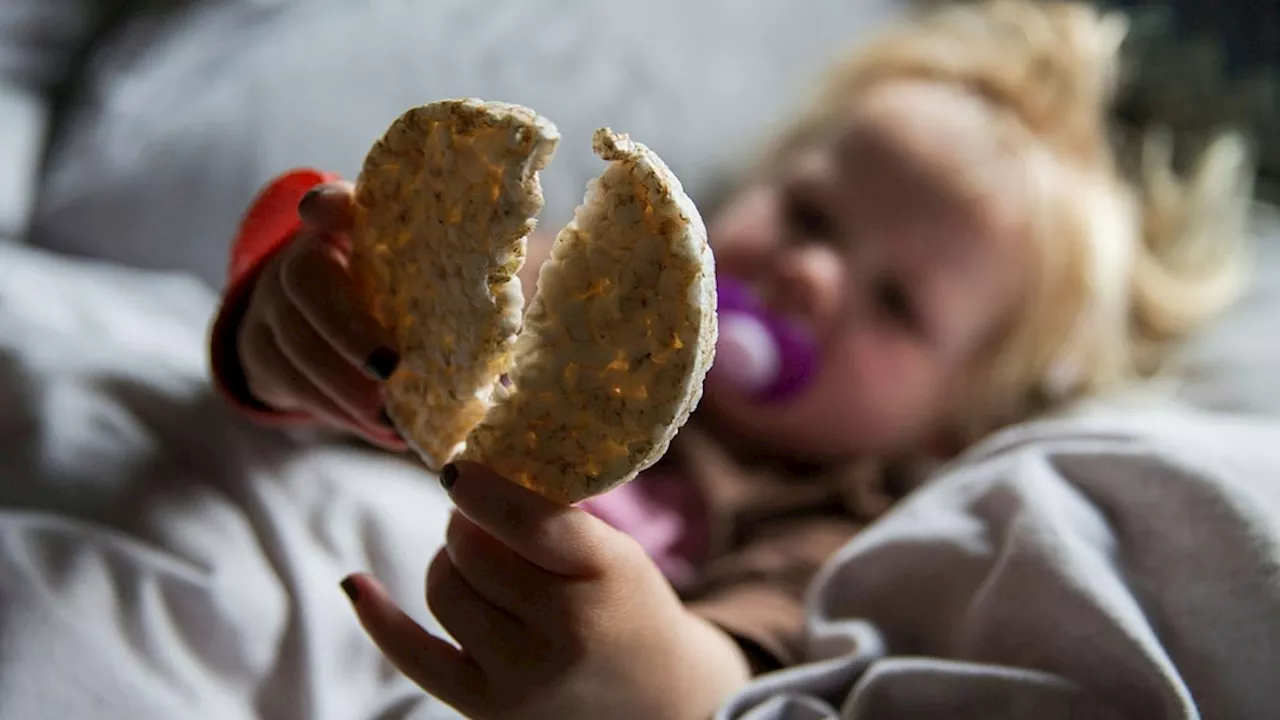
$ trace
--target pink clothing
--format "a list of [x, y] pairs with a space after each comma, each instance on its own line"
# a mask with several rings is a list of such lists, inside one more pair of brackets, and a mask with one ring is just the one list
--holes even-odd
[[706, 506], [693, 484], [672, 470], [655, 468], [645, 472], [640, 477], [609, 492], [581, 503], [582, 508], [638, 541], [676, 589], [692, 583], [709, 550], [710, 536]]

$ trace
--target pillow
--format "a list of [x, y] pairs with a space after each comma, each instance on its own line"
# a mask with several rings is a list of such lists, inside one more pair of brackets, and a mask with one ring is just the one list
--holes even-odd
[[1253, 219], [1256, 258], [1251, 286], [1239, 303], [1217, 322], [1189, 344], [1185, 357], [1186, 373], [1182, 388], [1185, 398], [1200, 406], [1218, 410], [1256, 414], [1280, 414], [1280, 317], [1280, 209], [1260, 203]]
[[615, 5], [590, 0], [532, 3], [521, 0], [385, 0], [375, 3], [305, 0], [211, 0], [166, 13], [149, 13], [124, 24], [93, 55], [49, 156], [32, 230], [32, 241], [49, 249], [110, 259], [133, 266], [195, 273], [216, 289], [222, 286], [228, 242], [253, 193], [273, 175], [295, 165], [316, 165], [353, 177], [372, 141], [407, 107], [443, 97], [470, 96], [526, 103], [558, 123], [564, 137], [554, 162], [544, 174], [546, 227], [567, 222], [591, 178], [604, 167], [590, 152], [590, 132], [603, 124], [632, 134], [666, 158], [696, 198], [709, 192], [722, 167], [753, 151], [763, 134], [800, 97], [831, 54], [893, 14], [893, 0], [810, 0], [799, 5], [788, 0], [654, 0], [619, 11]]

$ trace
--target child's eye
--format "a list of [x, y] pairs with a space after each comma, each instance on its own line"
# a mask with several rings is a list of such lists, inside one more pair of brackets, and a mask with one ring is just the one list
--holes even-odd
[[801, 198], [789, 197], [785, 200], [784, 215], [784, 221], [789, 230], [799, 236], [809, 239], [825, 239], [831, 236], [833, 229], [833, 224], [828, 214], [815, 204]]
[[876, 290], [876, 302], [880, 309], [888, 318], [910, 328], [915, 328], [918, 324], [918, 318], [905, 287], [902, 283], [894, 280], [882, 280]]

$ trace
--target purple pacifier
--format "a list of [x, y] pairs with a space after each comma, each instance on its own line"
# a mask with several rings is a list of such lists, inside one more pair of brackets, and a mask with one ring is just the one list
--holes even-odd
[[740, 280], [719, 275], [717, 282], [719, 329], [715, 360], [710, 372], [717, 380], [734, 386], [754, 401], [779, 402], [794, 396], [804, 389], [817, 372], [817, 350], [811, 337], [764, 307]]

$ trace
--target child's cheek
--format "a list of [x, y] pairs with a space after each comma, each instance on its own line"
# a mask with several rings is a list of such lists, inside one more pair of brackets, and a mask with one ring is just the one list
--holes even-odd
[[832, 358], [839, 371], [830, 374], [837, 387], [830, 388], [831, 394], [841, 396], [841, 403], [862, 424], [870, 426], [882, 425], [886, 431], [910, 423], [913, 417], [926, 407], [932, 390], [927, 356], [918, 348], [906, 341], [882, 336], [865, 335], [846, 346], [841, 358]]
[[843, 376], [845, 381], [861, 387], [888, 390], [900, 383], [904, 371], [917, 362], [906, 343], [886, 332], [873, 328], [861, 328], [847, 333], [832, 360], [838, 372], [832, 373]]

